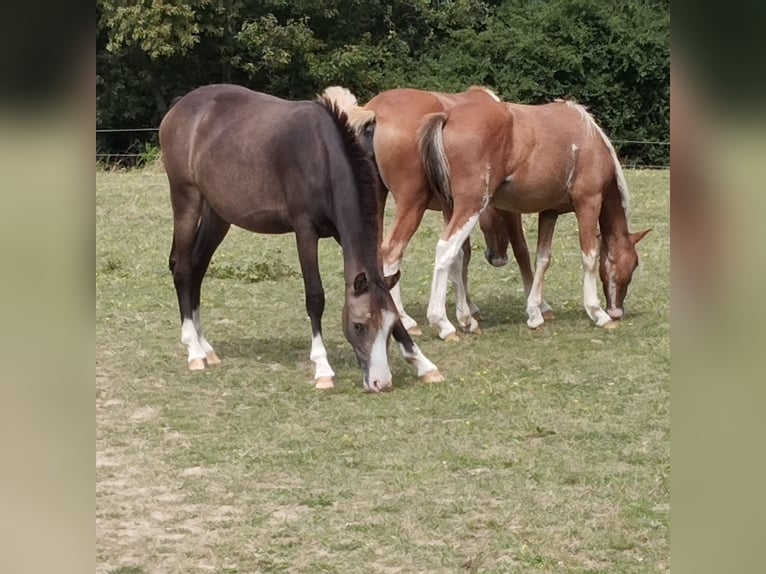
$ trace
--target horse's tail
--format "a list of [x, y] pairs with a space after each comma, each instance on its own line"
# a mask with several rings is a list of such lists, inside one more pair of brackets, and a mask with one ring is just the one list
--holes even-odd
[[332, 86], [325, 89], [320, 97], [330, 101], [346, 114], [348, 124], [359, 137], [365, 133], [366, 128], [375, 122], [376, 116], [375, 112], [367, 109], [358, 105], [357, 98], [346, 88], [339, 86]]
[[566, 104], [579, 112], [586, 124], [589, 135], [594, 131], [598, 134], [608, 150], [614, 165], [614, 171], [616, 183], [621, 197], [621, 201], [626, 217], [628, 216], [630, 199], [627, 183], [623, 170], [613, 145], [603, 130], [584, 106], [571, 101], [565, 101]]
[[450, 168], [443, 144], [443, 128], [449, 116], [448, 111], [426, 115], [418, 132], [418, 143], [422, 162], [429, 185], [434, 194], [448, 204], [452, 204], [452, 197], [450, 173]]

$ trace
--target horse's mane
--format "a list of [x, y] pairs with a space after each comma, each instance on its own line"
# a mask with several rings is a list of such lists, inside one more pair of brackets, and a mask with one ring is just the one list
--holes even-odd
[[362, 230], [375, 230], [375, 250], [376, 258], [374, 262], [370, 262], [371, 271], [378, 272], [379, 266], [377, 256], [381, 231], [378, 224], [377, 186], [379, 185], [375, 169], [369, 157], [348, 121], [347, 115], [338, 105], [335, 101], [323, 95], [316, 99], [332, 119], [341, 138], [345, 153], [351, 166], [359, 202]]
[[493, 90], [485, 86], [477, 85], [473, 85], [468, 88], [467, 92], [468, 91], [483, 91], [493, 98], [496, 102], [500, 102], [501, 100]]
[[626, 218], [629, 216], [630, 206], [630, 196], [626, 180], [620, 162], [613, 145], [604, 131], [596, 121], [592, 114], [583, 105], [571, 100], [556, 99], [555, 102], [563, 103], [578, 112], [586, 126], [587, 133], [588, 137], [592, 137], [594, 132], [598, 134], [608, 150], [614, 165], [616, 182], [621, 197], [621, 201]]

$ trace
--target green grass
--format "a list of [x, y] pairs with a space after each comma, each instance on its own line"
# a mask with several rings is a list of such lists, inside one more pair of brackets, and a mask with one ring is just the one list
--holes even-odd
[[[341, 334], [342, 266], [339, 247], [330, 240], [322, 241], [320, 258], [327, 298], [324, 326], [329, 357], [339, 379], [335, 392], [319, 393], [311, 386], [310, 335], [293, 236], [258, 236], [234, 229], [219, 249], [203, 289], [202, 312], [206, 333], [225, 363], [201, 373], [188, 373], [171, 276], [166, 268], [172, 224], [166, 181], [161, 171], [150, 170], [96, 173], [97, 406], [97, 572], [344, 573], [659, 572], [669, 570], [669, 174], [661, 171], [628, 171], [632, 196], [631, 229], [655, 228], [639, 245], [643, 265], [630, 288], [627, 316], [613, 332], [594, 328], [582, 307], [582, 275], [574, 215], [560, 217], [544, 294], [558, 316], [541, 331], [528, 331], [519, 275], [514, 263], [496, 270], [483, 261], [483, 237], [476, 231], [469, 288], [482, 313], [482, 334], [450, 344], [440, 341], [425, 319], [434, 248], [441, 229], [441, 215], [429, 212], [405, 259], [402, 283], [404, 303], [426, 332], [417, 342], [448, 379], [444, 384], [424, 385], [391, 346], [394, 393], [364, 395], [352, 350]], [[525, 218], [530, 246], [535, 244], [536, 218]]]

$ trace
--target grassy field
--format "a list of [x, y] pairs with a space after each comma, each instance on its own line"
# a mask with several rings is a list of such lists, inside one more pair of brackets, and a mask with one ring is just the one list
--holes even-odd
[[[219, 249], [203, 289], [202, 312], [206, 335], [225, 362], [200, 374], [187, 371], [175, 295], [167, 264], [172, 224], [166, 181], [160, 168], [96, 174], [97, 237], [96, 490], [97, 572], [119, 574], [219, 572], [360, 573], [669, 572], [669, 173], [662, 171], [627, 171], [632, 197], [631, 229], [655, 228], [639, 246], [643, 263], [630, 288], [626, 319], [612, 332], [595, 328], [582, 309], [582, 274], [574, 215], [559, 219], [545, 295], [558, 317], [539, 332], [527, 330], [519, 275], [514, 263], [497, 270], [484, 262], [482, 234], [475, 232], [470, 281], [472, 297], [482, 310], [482, 333], [451, 344], [440, 341], [425, 319], [434, 248], [441, 228], [441, 215], [429, 212], [404, 261], [402, 287], [408, 310], [425, 328], [417, 343], [446, 376], [446, 383], [423, 385], [391, 345], [395, 391], [381, 395], [363, 394], [353, 352], [341, 334], [342, 281], [340, 249], [331, 239], [321, 243], [321, 265], [327, 298], [324, 326], [329, 357], [338, 377], [336, 391], [317, 393], [311, 384], [310, 335], [293, 236], [258, 236], [234, 229]], [[530, 246], [535, 245], [536, 219], [525, 218]], [[454, 300], [449, 297], [449, 313], [454, 321]]]

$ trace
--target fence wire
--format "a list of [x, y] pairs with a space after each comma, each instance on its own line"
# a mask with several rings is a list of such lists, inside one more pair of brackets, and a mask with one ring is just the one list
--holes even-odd
[[[96, 128], [96, 134], [105, 133], [122, 133], [159, 132], [159, 127], [141, 127], [139, 128]], [[610, 139], [613, 144], [622, 145], [626, 144], [631, 145], [646, 145], [669, 146], [671, 141], [635, 140]], [[138, 153], [96, 153], [96, 158], [138, 158], [145, 157], [146, 154]], [[631, 169], [668, 169], [671, 165], [640, 165], [635, 164], [622, 166]]]

